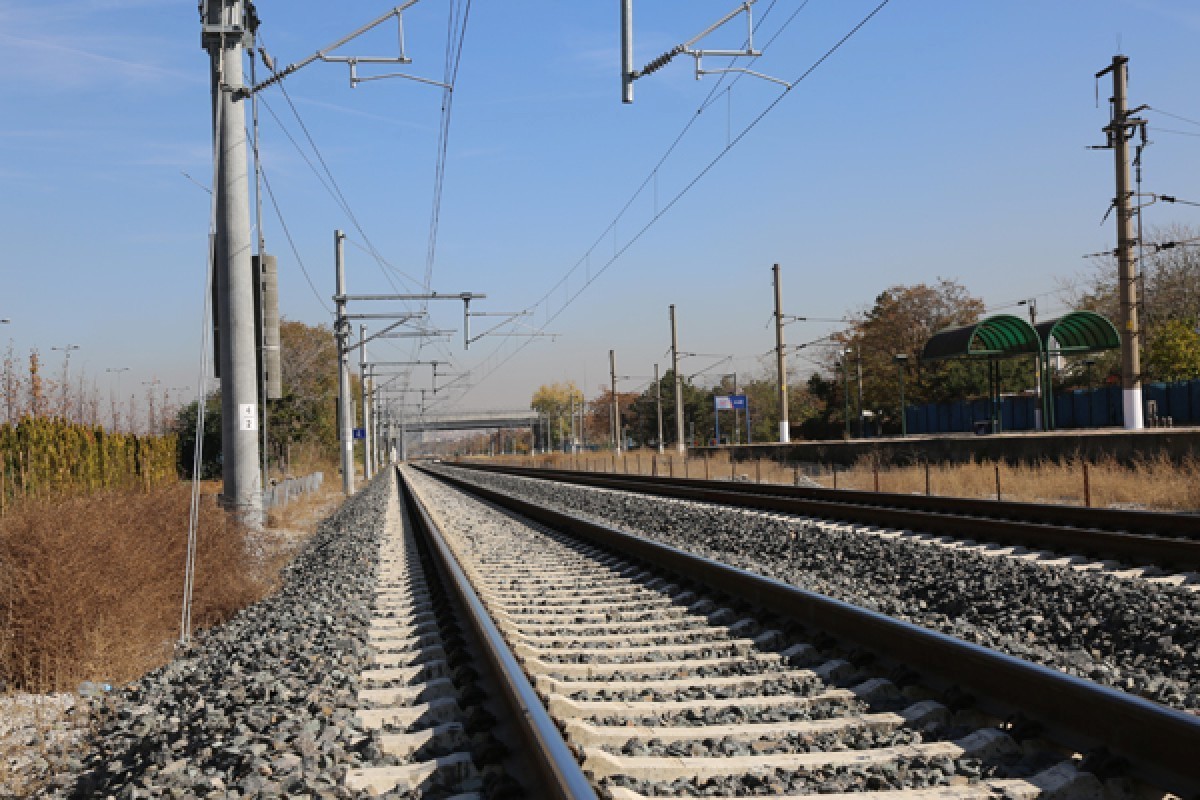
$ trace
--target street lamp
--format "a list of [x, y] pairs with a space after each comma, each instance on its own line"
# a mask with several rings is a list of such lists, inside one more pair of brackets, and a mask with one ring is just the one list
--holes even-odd
[[899, 411], [900, 415], [902, 432], [901, 433], [902, 437], [907, 436], [907, 428], [905, 402], [904, 388], [905, 368], [908, 358], [908, 354], [900, 353], [894, 355], [893, 359], [897, 366], [899, 382]]
[[70, 382], [69, 361], [71, 352], [80, 349], [80, 346], [75, 344], [68, 344], [64, 346], [52, 346], [50, 350], [57, 351], [62, 351], [64, 354], [64, 383], [62, 395], [63, 399], [62, 404], [64, 416], [70, 408], [68, 402]]
[[122, 373], [130, 370], [129, 366], [119, 368], [106, 368], [106, 373], [116, 373], [116, 391], [115, 393], [116, 401], [113, 405], [112, 411], [113, 421], [113, 430], [116, 431], [119, 425], [117, 410], [121, 401], [121, 391], [120, 389]]

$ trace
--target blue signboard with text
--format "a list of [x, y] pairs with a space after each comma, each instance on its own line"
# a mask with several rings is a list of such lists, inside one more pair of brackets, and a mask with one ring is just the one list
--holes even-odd
[[353, 428], [353, 439], [358, 440], [365, 440], [366, 436], [365, 428]]
[[715, 406], [715, 410], [719, 411], [724, 410], [744, 410], [748, 407], [747, 396], [743, 394], [737, 394], [733, 395], [725, 396], [714, 395]]

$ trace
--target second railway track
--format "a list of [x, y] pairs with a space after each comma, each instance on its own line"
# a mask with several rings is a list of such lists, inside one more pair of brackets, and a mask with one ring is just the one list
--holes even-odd
[[1129, 564], [1150, 564], [1185, 571], [1200, 571], [1200, 515], [1093, 508], [950, 497], [914, 495], [741, 482], [482, 465], [459, 464], [460, 467], [672, 498], [716, 503], [728, 506], [910, 530], [1044, 549], [1066, 554], [1082, 554], [1102, 558], [1114, 558]]
[[[1073, 797], [1134, 796], [1136, 782], [1187, 793], [1200, 787], [1200, 776], [1187, 754], [1200, 747], [1200, 719], [753, 575], [524, 503], [520, 508], [551, 528], [524, 522], [431, 478], [409, 472], [417, 518], [448, 545], [503, 638], [512, 649], [599, 795], [626, 800], [663, 796], [776, 796], [878, 792], [898, 798]], [[470, 490], [512, 507], [518, 502], [474, 487]]]

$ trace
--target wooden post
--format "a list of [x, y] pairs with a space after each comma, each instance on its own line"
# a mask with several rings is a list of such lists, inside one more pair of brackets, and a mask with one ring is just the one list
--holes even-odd
[[880, 490], [879, 467], [877, 462], [873, 462], [873, 474], [874, 490], [877, 494]]
[[710, 480], [709, 467], [709, 459], [706, 455], [703, 460], [704, 460], [705, 472], [705, 480]]
[[793, 466], [793, 486], [800, 486], [800, 469], [798, 465]]
[[838, 488], [837, 479], [837, 465], [835, 462], [832, 466], [833, 486], [834, 490]]
[[761, 464], [761, 459], [756, 459], [755, 463], [756, 465], [756, 483], [762, 483]]
[[667, 456], [667, 461], [668, 469], [669, 473], [669, 477], [674, 478], [674, 460], [671, 456]]
[[690, 463], [687, 457], [685, 456], [683, 463], [685, 473], [684, 477], [690, 479]]
[[927, 460], [924, 465], [925, 469], [925, 493], [927, 497], [931, 496], [930, 467], [930, 466]]
[[736, 479], [736, 463], [733, 458], [731, 453], [730, 458], [730, 463], [731, 467], [730, 478], [731, 481]]
[[1001, 494], [1000, 475], [999, 465], [997, 462], [994, 467], [995, 473], [996, 500], [1000, 502], [1002, 498]]
[[1090, 483], [1089, 466], [1087, 462], [1083, 462], [1083, 482], [1085, 507], [1091, 507], [1091, 496]]

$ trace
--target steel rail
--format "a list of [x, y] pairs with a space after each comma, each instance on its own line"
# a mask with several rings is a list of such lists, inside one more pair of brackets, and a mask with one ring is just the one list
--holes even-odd
[[557, 531], [567, 533], [718, 589], [905, 665], [943, 685], [966, 689], [986, 712], [1007, 716], [1015, 710], [1038, 723], [1051, 740], [1083, 754], [1102, 749], [1126, 761], [1131, 777], [1154, 787], [1189, 797], [1200, 791], [1200, 721], [1198, 717], [1027, 661], [779, 581], [545, 507], [437, 471], [435, 478]]
[[949, 535], [955, 537], [1045, 548], [1069, 554], [1111, 556], [1134, 564], [1149, 563], [1191, 570], [1200, 568], [1200, 518], [1191, 515], [1081, 508], [960, 498], [929, 497], [847, 490], [813, 489], [783, 485], [656, 477], [469, 464], [455, 464], [465, 468], [749, 508]]
[[401, 471], [399, 475], [403, 500], [417, 531], [429, 545], [440, 572], [447, 578], [448, 585], [464, 609], [498, 681], [516, 728], [525, 741], [527, 750], [552, 796], [564, 800], [598, 800], [595, 792], [567, 744], [490, 616], [420, 498], [416, 494]]

